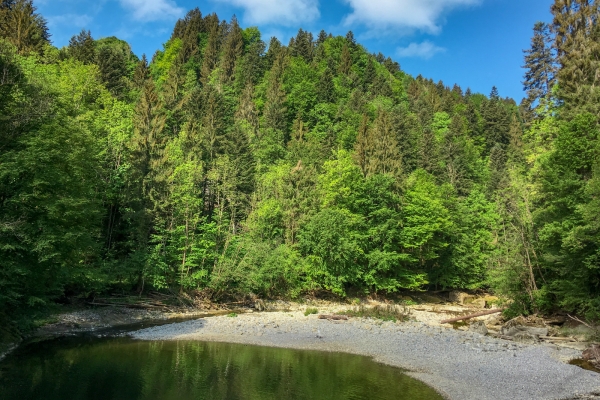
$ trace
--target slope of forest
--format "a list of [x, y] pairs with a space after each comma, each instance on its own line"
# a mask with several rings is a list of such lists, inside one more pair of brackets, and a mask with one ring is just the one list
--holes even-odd
[[295, 298], [306, 293], [389, 293], [404, 289], [486, 288], [513, 300], [513, 312], [526, 313], [564, 309], [595, 318], [600, 317], [600, 181], [598, 135], [600, 88], [597, 84], [600, 55], [599, 5], [593, 0], [555, 0], [553, 22], [536, 24], [531, 49], [525, 53], [527, 99], [519, 105], [492, 89], [488, 96], [405, 74], [392, 59], [369, 53], [351, 34], [335, 37], [323, 31], [316, 37], [301, 29], [286, 47], [275, 38], [265, 43], [256, 27], [242, 28], [234, 17], [229, 23], [195, 9], [178, 21], [168, 42], [149, 60], [135, 56], [126, 42], [113, 37], [96, 40], [84, 30], [61, 49], [51, 46], [46, 23], [29, 0], [1, 0], [0, 13], [0, 311], [37, 307], [65, 296], [88, 296], [112, 290], [168, 290], [213, 298], [250, 296]]

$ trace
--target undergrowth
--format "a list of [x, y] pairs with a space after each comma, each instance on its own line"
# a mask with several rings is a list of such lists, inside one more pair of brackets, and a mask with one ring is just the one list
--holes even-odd
[[383, 321], [391, 321], [395, 322], [400, 321], [408, 321], [410, 312], [408, 308], [404, 306], [391, 304], [384, 305], [378, 305], [370, 307], [364, 305], [356, 306], [349, 310], [337, 314], [360, 318], [368, 318], [379, 319]]
[[318, 309], [316, 308], [312, 308], [310, 307], [305, 310], [304, 315], [307, 316], [318, 313]]

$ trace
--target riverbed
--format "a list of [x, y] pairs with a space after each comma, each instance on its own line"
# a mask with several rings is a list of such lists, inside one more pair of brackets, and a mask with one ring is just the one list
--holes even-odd
[[135, 339], [147, 341], [202, 341], [247, 344], [269, 347], [327, 351], [367, 356], [378, 362], [408, 370], [408, 374], [434, 388], [446, 398], [454, 400], [510, 400], [517, 399], [540, 400], [586, 398], [597, 398], [591, 394], [600, 392], [600, 375], [568, 364], [568, 360], [580, 357], [581, 351], [548, 344], [527, 345], [514, 343], [471, 332], [462, 332], [418, 322], [383, 322], [379, 320], [355, 318], [345, 321], [333, 321], [318, 319], [316, 315], [305, 316], [301, 311], [254, 313], [206, 318], [144, 329], [129, 334]]

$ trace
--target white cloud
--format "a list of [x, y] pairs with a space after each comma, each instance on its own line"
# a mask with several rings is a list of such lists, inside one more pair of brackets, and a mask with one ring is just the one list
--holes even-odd
[[362, 24], [369, 28], [371, 34], [378, 32], [385, 33], [393, 30], [403, 33], [419, 30], [434, 34], [440, 31], [439, 19], [448, 11], [456, 7], [480, 4], [481, 0], [344, 0], [354, 11], [345, 18], [345, 25]]
[[140, 21], [152, 21], [178, 18], [183, 15], [185, 10], [177, 5], [173, 0], [120, 0], [121, 5], [125, 8], [131, 10], [133, 14], [133, 18]]
[[396, 52], [399, 57], [416, 57], [425, 59], [429, 59], [438, 53], [441, 53], [447, 51], [444, 48], [436, 46], [431, 41], [425, 41], [421, 43], [412, 43], [406, 47], [398, 48]]
[[319, 0], [212, 0], [217, 2], [226, 3], [244, 9], [244, 21], [251, 24], [273, 24], [287, 26], [293, 26], [303, 22], [310, 22], [320, 18], [319, 4]]

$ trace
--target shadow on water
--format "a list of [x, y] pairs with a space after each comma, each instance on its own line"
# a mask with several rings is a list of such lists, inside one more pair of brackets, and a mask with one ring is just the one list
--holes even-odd
[[367, 358], [353, 355], [204, 342], [143, 342], [123, 337], [113, 338], [99, 338], [88, 336], [70, 337], [30, 344], [22, 347], [0, 364], [0, 399], [7, 400], [160, 400], [244, 399], [253, 400], [286, 399], [365, 399], [382, 400], [393, 399], [430, 400], [443, 399], [434, 390], [403, 374], [401, 370], [376, 363]]

